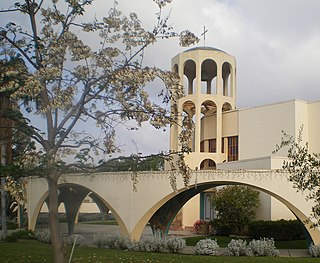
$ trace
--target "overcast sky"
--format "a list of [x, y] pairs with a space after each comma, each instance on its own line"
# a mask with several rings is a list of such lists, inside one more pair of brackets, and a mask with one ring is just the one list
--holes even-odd
[[[175, 0], [163, 11], [171, 13], [170, 23], [177, 32], [188, 28], [199, 36], [205, 25], [208, 30], [206, 37], [206, 45], [221, 49], [235, 57], [237, 62], [237, 108], [244, 108], [290, 100], [295, 98], [310, 101], [320, 100], [320, 0], [315, 0]], [[122, 138], [117, 141], [122, 147], [123, 155], [138, 151], [144, 153], [155, 153], [169, 148], [169, 133], [155, 130], [145, 125], [139, 132], [130, 132], [120, 127], [118, 133]], [[165, 69], [170, 69], [171, 58], [186, 49], [178, 46], [178, 40], [160, 42], [146, 50], [145, 57], [145, 62]], [[147, 28], [155, 24], [155, 15], [157, 7], [152, 0], [118, 0], [120, 9], [126, 14], [134, 11]], [[106, 14], [113, 2], [109, 0], [95, 0], [87, 13], [88, 18], [95, 16], [100, 17]], [[3, 4], [10, 0], [0, 0]], [[198, 45], [203, 45], [203, 39]]]
[[[237, 108], [244, 108], [296, 99], [311, 101], [320, 100], [320, 0], [314, 0], [210, 0], [175, 0], [166, 11], [171, 11], [171, 23], [178, 32], [187, 28], [200, 35], [205, 25], [208, 30], [206, 37], [206, 45], [221, 49], [236, 57], [237, 65]], [[131, 140], [135, 141], [140, 152], [155, 152], [168, 149], [169, 133], [158, 132], [146, 127], [140, 131], [128, 134], [125, 141], [121, 141], [126, 152], [135, 151], [135, 147]], [[177, 41], [170, 41], [165, 43], [159, 43], [151, 48], [146, 53], [146, 61], [151, 62], [162, 68], [170, 69], [170, 61], [176, 54], [185, 50], [179, 47]], [[135, 11], [147, 26], [154, 21], [153, 16], [156, 11], [156, 7], [151, 0], [119, 0], [119, 5], [124, 12]], [[202, 39], [198, 45], [203, 45]], [[96, 4], [104, 2], [100, 0]]]

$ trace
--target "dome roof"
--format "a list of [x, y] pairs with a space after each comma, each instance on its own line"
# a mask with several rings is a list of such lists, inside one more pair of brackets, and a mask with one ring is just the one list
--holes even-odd
[[202, 50], [215, 51], [227, 53], [225, 51], [212, 47], [206, 46], [202, 46], [200, 47], [196, 47], [189, 49], [183, 52], [195, 51], [200, 50]]

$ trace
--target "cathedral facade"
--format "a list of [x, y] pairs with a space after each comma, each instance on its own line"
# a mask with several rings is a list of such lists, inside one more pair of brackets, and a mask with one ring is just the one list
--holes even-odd
[[[243, 109], [238, 109], [236, 105], [236, 61], [233, 56], [221, 50], [210, 47], [196, 47], [179, 54], [172, 59], [172, 71], [178, 74], [184, 91], [184, 96], [173, 103], [172, 108], [178, 122], [170, 128], [170, 151], [180, 151], [178, 137], [183, 127], [183, 119], [188, 118], [192, 120], [194, 128], [188, 146], [191, 152], [185, 156], [186, 162], [191, 169], [196, 170], [224, 169], [231, 170], [243, 169], [252, 170], [261, 170], [280, 169], [287, 154], [284, 149], [276, 154], [272, 154], [276, 144], [280, 143], [283, 131], [294, 136], [298, 136], [299, 130], [303, 126], [303, 139], [309, 143], [310, 152], [320, 152], [320, 141], [317, 137], [317, 133], [320, 129], [319, 115], [320, 111], [320, 101], [310, 102], [295, 100]], [[178, 216], [182, 226], [191, 226], [199, 218], [209, 220], [215, 216], [215, 212], [209, 200], [214, 189], [201, 193], [193, 198], [183, 207]], [[257, 209], [256, 217], [263, 220], [290, 219], [295, 217], [284, 205], [268, 194], [260, 192], [261, 206]]]

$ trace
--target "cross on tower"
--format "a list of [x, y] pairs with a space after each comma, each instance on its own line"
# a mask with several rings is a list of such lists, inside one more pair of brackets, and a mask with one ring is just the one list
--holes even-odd
[[205, 36], [208, 31], [208, 29], [207, 31], [205, 26], [204, 25], [204, 29], [202, 34], [200, 35], [204, 37], [204, 47], [205, 45]]

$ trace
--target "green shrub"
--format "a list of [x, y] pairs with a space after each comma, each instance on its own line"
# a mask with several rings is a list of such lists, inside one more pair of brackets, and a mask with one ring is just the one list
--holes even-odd
[[195, 253], [198, 255], [216, 255], [219, 248], [219, 245], [218, 245], [216, 240], [208, 239], [203, 239], [199, 241], [198, 241], [195, 247]]
[[[18, 226], [16, 222], [11, 221], [7, 221], [7, 229], [10, 230], [16, 229]], [[2, 225], [0, 225], [0, 230], [2, 230]]]
[[43, 229], [41, 229], [36, 231], [35, 234], [35, 238], [40, 241], [46, 243], [51, 243], [51, 234], [49, 229], [47, 228]]
[[309, 248], [309, 252], [312, 257], [320, 257], [320, 246], [317, 246], [312, 244]]
[[235, 232], [235, 230], [232, 226], [231, 228], [228, 223], [227, 223], [223, 220], [217, 218], [215, 219], [210, 221], [209, 224], [213, 226], [216, 235], [224, 236], [228, 236], [234, 232]]
[[16, 237], [19, 239], [34, 239], [35, 237], [35, 235], [33, 231], [31, 230], [27, 230], [23, 229], [25, 230], [19, 230], [13, 233], [12, 235], [18, 236]]
[[231, 256], [248, 256], [249, 252], [248, 254], [247, 244], [246, 240], [238, 239], [233, 239], [228, 243], [226, 255]]
[[16, 236], [12, 234], [10, 235], [9, 235], [3, 240], [6, 242], [16, 242], [18, 240], [17, 236]]
[[276, 251], [275, 243], [273, 239], [264, 238], [260, 238], [260, 240], [251, 240], [247, 246], [247, 241], [239, 239], [238, 240], [232, 239], [228, 245], [226, 255], [231, 256], [260, 256], [258, 257], [265, 256], [272, 256], [274, 257], [279, 255], [279, 251], [277, 249]]
[[18, 230], [7, 236], [4, 240], [4, 241], [9, 242], [15, 242], [19, 239], [33, 239], [34, 237], [34, 233], [30, 230]]
[[249, 222], [253, 220], [255, 216], [255, 212], [256, 208], [260, 206], [259, 191], [258, 191], [246, 186], [227, 186], [218, 190], [213, 194], [211, 198], [211, 202], [215, 208], [218, 212], [218, 218], [213, 220], [214, 227], [219, 233], [223, 234], [238, 233], [242, 233], [245, 229]]
[[186, 241], [185, 239], [178, 236], [174, 236], [176, 237], [167, 237], [163, 240], [165, 240], [165, 242], [167, 250], [171, 253], [177, 253], [182, 251], [186, 246]]
[[272, 256], [274, 257], [279, 255], [279, 251], [277, 250], [276, 249], [275, 244], [273, 239], [264, 238], [260, 238], [260, 240], [251, 240], [247, 247], [247, 255], [250, 256], [268, 256], [268, 257]]
[[249, 230], [249, 235], [250, 235], [257, 239], [262, 238], [260, 237], [272, 238], [275, 240], [286, 240], [284, 241], [293, 240], [299, 240], [304, 238], [303, 228], [301, 223], [297, 220], [279, 220], [275, 221], [253, 221], [248, 224]]
[[163, 252], [167, 251], [171, 253], [175, 253], [179, 252], [185, 248], [186, 244], [186, 240], [178, 236], [174, 237], [163, 236], [159, 234], [161, 233], [157, 231], [154, 235], [145, 237], [139, 241], [132, 241], [123, 237], [114, 235], [110, 235], [105, 233], [99, 233], [94, 234], [93, 239], [93, 243], [100, 248], [104, 248], [107, 247], [113, 249], [125, 250], [134, 251], [157, 252]]

